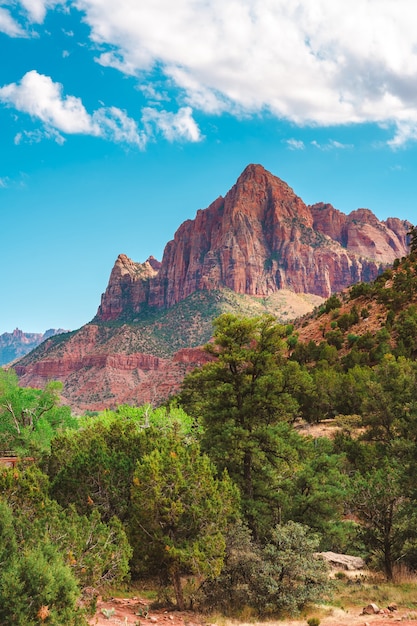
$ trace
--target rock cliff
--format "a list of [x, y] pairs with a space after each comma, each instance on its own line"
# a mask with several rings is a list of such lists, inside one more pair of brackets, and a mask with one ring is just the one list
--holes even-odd
[[179, 227], [172, 241], [167, 243], [161, 264], [150, 258], [142, 264], [133, 262], [124, 255], [119, 256], [111, 274], [109, 283], [97, 313], [97, 320], [107, 321], [139, 314], [146, 307], [166, 310], [196, 291], [228, 288], [237, 293], [264, 297], [283, 289], [289, 289], [297, 293], [309, 293], [327, 297], [355, 282], [373, 280], [382, 269], [407, 253], [406, 234], [411, 224], [394, 218], [381, 222], [369, 209], [359, 209], [346, 216], [329, 204], [306, 205], [287, 184], [258, 165], [249, 165], [225, 197], [219, 197], [207, 209], [198, 211], [194, 220], [188, 220]]
[[212, 319], [230, 310], [247, 316], [273, 312], [281, 321], [287, 321], [310, 311], [332, 293], [341, 290], [354, 282], [373, 280], [382, 269], [407, 253], [407, 232], [412, 225], [395, 217], [381, 223], [368, 209], [359, 209], [346, 216], [329, 204], [306, 205], [287, 184], [258, 165], [249, 165], [224, 198], [220, 197], [204, 210], [199, 210], [194, 220], [188, 220], [181, 225], [165, 249], [161, 263], [151, 256], [143, 263], [136, 263], [122, 253], [116, 261], [95, 319], [74, 333], [49, 339], [14, 366], [24, 386], [41, 386], [52, 377], [64, 383], [63, 400], [77, 412], [115, 407], [120, 404], [159, 403], [177, 391], [185, 373], [209, 357], [197, 347], [210, 340]]

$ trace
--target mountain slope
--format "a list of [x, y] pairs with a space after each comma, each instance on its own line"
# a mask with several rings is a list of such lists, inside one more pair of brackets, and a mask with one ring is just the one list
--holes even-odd
[[225, 197], [220, 197], [206, 209], [198, 211], [195, 219], [184, 222], [166, 246], [161, 264], [151, 257], [143, 264], [133, 262], [124, 255], [119, 256], [113, 269], [107, 289], [103, 295], [96, 320], [133, 319], [148, 307], [160, 309], [169, 308], [197, 291], [228, 288], [238, 293], [256, 296], [267, 296], [282, 289], [289, 289], [297, 293], [312, 293], [325, 298], [355, 282], [372, 280], [396, 258], [407, 255], [406, 233], [411, 225], [407, 222], [394, 218], [381, 223], [370, 210], [360, 209], [346, 216], [329, 205], [320, 204], [308, 207], [286, 183], [269, 173], [261, 165], [249, 165]]
[[144, 263], [136, 263], [123, 254], [118, 257], [94, 321], [74, 333], [50, 339], [36, 350], [19, 361], [15, 368], [23, 385], [41, 386], [52, 377], [64, 382], [64, 400], [77, 411], [96, 410], [124, 403], [160, 402], [176, 391], [186, 371], [204, 361], [206, 355], [198, 348], [211, 337], [211, 321], [223, 312], [230, 311], [246, 315], [257, 315], [269, 311], [284, 323], [304, 314], [323, 303], [323, 298], [355, 282], [372, 280], [397, 257], [407, 254], [406, 234], [411, 224], [394, 218], [381, 223], [370, 211], [361, 209], [346, 216], [329, 205], [320, 204], [309, 207], [283, 182], [258, 165], [249, 165], [225, 198], [219, 198], [205, 210], [198, 211], [195, 219], [183, 223], [165, 249], [162, 263], [151, 257]]
[[196, 292], [167, 311], [149, 311], [136, 323], [116, 322], [87, 324], [77, 331], [49, 339], [15, 365], [21, 385], [42, 387], [48, 379], [61, 379], [64, 384], [63, 402], [71, 405], [75, 411], [98, 410], [124, 403], [139, 404], [146, 402], [157, 404], [176, 392], [186, 372], [204, 362], [207, 357], [199, 347], [210, 339], [212, 332], [212, 320], [222, 313], [232, 312], [248, 316], [272, 313], [284, 322], [303, 314], [322, 303], [322, 298], [305, 294], [297, 294], [284, 290], [265, 299], [236, 294], [230, 290]]
[[348, 369], [356, 364], [374, 366], [387, 354], [406, 357], [415, 360], [417, 356], [417, 255], [415, 252], [395, 261], [392, 268], [387, 270], [371, 283], [358, 283], [338, 294], [333, 296], [313, 312], [296, 321], [295, 330], [297, 341], [293, 355], [302, 362], [312, 362], [320, 360], [323, 354], [330, 355], [326, 347], [332, 346], [331, 359], [333, 363], [339, 361], [344, 368]]

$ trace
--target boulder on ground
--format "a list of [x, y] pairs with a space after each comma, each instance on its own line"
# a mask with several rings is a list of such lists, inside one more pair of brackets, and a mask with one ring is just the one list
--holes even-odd
[[329, 551], [320, 553], [322, 557], [329, 563], [331, 567], [337, 568], [343, 570], [350, 571], [361, 570], [366, 567], [364, 559], [360, 557], [343, 554], [334, 553], [334, 552]]
[[363, 609], [362, 614], [371, 615], [380, 613], [380, 610], [378, 606], [374, 603], [370, 603]]

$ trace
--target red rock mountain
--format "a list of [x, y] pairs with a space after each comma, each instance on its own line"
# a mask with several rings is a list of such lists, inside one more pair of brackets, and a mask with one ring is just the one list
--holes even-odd
[[120, 255], [113, 269], [107, 289], [103, 296], [97, 315], [97, 320], [106, 321], [117, 319], [125, 313], [138, 314], [146, 307], [169, 308], [198, 290], [211, 290], [226, 287], [238, 293], [256, 296], [267, 296], [282, 289], [289, 289], [298, 293], [311, 293], [326, 297], [356, 282], [374, 280], [382, 268], [407, 253], [406, 234], [411, 224], [394, 218], [381, 223], [369, 209], [359, 209], [347, 216], [328, 204], [306, 205], [287, 184], [258, 165], [249, 165], [225, 197], [220, 197], [206, 209], [198, 211], [195, 219], [184, 222], [167, 245], [160, 264], [152, 257], [142, 264], [135, 263], [124, 255]]
[[319, 300], [355, 282], [373, 280], [382, 269], [407, 253], [407, 232], [412, 224], [395, 218], [380, 222], [367, 208], [345, 215], [328, 204], [306, 205], [287, 184], [258, 165], [249, 165], [225, 197], [219, 197], [207, 209], [198, 211], [195, 219], [184, 222], [167, 245], [161, 263], [152, 257], [143, 263], [136, 263], [123, 254], [118, 257], [94, 321], [74, 333], [49, 339], [14, 366], [24, 386], [41, 386], [51, 377], [64, 382], [64, 399], [75, 411], [98, 410], [126, 403], [160, 402], [176, 391], [186, 371], [208, 358], [198, 347], [210, 338], [212, 319], [227, 309], [260, 314], [267, 305], [282, 319], [288, 319], [290, 303], [298, 299], [306, 308], [297, 314], [308, 312]]

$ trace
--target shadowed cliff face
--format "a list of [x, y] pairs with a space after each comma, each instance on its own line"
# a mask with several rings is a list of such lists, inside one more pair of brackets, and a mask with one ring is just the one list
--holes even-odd
[[143, 264], [135, 263], [122, 254], [117, 260], [97, 313], [97, 320], [108, 321], [140, 313], [146, 306], [166, 310], [198, 290], [211, 290], [227, 287], [238, 293], [257, 296], [267, 296], [281, 289], [289, 289], [297, 293], [310, 293], [326, 297], [355, 282], [373, 280], [383, 268], [407, 253], [406, 234], [411, 224], [393, 217], [382, 223], [369, 209], [359, 209], [346, 216], [329, 204], [305, 205], [287, 184], [258, 165], [249, 165], [225, 197], [219, 197], [207, 209], [198, 211], [195, 219], [184, 222], [166, 246], [161, 264], [151, 257]]

